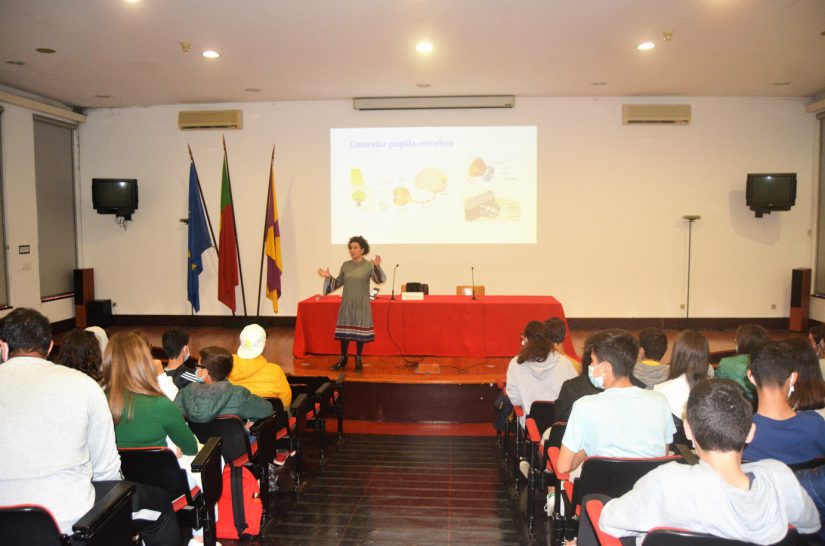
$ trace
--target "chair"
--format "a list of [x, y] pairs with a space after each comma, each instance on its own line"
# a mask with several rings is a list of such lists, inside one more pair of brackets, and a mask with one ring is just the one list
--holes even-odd
[[203, 533], [205, 546], [216, 546], [216, 520], [215, 507], [221, 496], [223, 487], [221, 457], [222, 441], [220, 437], [211, 437], [190, 464], [192, 471], [201, 475], [202, 491], [205, 508], [203, 522]]
[[673, 436], [673, 439], [670, 446], [674, 446], [680, 444], [690, 447], [693, 447], [693, 442], [687, 438], [684, 428], [684, 424], [682, 420], [674, 415], [672, 415], [673, 420], [676, 431]]
[[[306, 416], [312, 406], [312, 402], [305, 393], [299, 393], [293, 399], [290, 408], [291, 418], [284, 410], [282, 400], [275, 398], [265, 398], [273, 406], [275, 421], [275, 441], [281, 443], [287, 443], [291, 452], [295, 454], [295, 483], [296, 487], [302, 483], [303, 475], [302, 470], [303, 452], [300, 438], [306, 427]], [[275, 455], [275, 443], [273, 443], [273, 459]]]
[[131, 499], [135, 491], [134, 484], [124, 482], [116, 485], [73, 525], [73, 532], [71, 536], [61, 533], [50, 512], [41, 506], [33, 505], [19, 505], [0, 507], [0, 542], [5, 546], [69, 546], [132, 546], [133, 531]]
[[423, 292], [424, 295], [429, 295], [429, 286], [427, 283], [413, 282], [406, 283], [401, 283], [401, 292]]
[[[340, 396], [340, 388], [336, 391], [336, 386], [325, 376], [287, 376], [293, 394], [306, 394], [311, 402], [308, 406], [308, 410], [305, 414], [306, 424], [314, 427], [319, 437], [320, 462], [323, 463], [326, 459], [326, 418], [334, 412], [338, 418], [338, 432], [339, 442], [343, 435], [343, 412], [338, 410], [338, 400]], [[344, 373], [341, 373], [337, 383], [342, 386]]]
[[456, 295], [472, 296], [474, 289], [476, 297], [483, 296], [485, 295], [485, 285], [456, 285]]
[[530, 412], [525, 421], [525, 448], [529, 450], [529, 463], [527, 503], [528, 531], [533, 532], [535, 518], [534, 514], [535, 492], [537, 485], [536, 476], [544, 467], [544, 451], [541, 446], [541, 438], [544, 431], [553, 426], [554, 420], [553, 401], [536, 401], [532, 403]]

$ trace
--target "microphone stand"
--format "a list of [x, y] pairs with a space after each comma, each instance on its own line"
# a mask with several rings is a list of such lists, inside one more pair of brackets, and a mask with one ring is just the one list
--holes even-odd
[[471, 266], [471, 282], [472, 300], [476, 300], [475, 286], [474, 279], [474, 266]]
[[392, 287], [392, 291], [391, 298], [389, 299], [393, 300], [395, 299], [394, 294], [394, 286], [396, 271], [399, 265], [400, 264], [396, 264], [393, 270]]

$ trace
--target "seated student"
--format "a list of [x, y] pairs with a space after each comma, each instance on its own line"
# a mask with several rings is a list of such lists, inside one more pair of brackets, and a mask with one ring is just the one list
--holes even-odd
[[674, 416], [680, 420], [684, 420], [685, 407], [691, 389], [700, 381], [708, 377], [708, 368], [709, 348], [707, 340], [704, 335], [694, 330], [686, 330], [679, 333], [674, 342], [668, 380], [654, 386], [654, 390], [663, 394], [667, 398]]
[[641, 330], [639, 334], [639, 352], [638, 359], [632, 374], [640, 380], [650, 389], [655, 385], [668, 379], [669, 367], [661, 362], [667, 350], [668, 342], [665, 332], [658, 328], [649, 327]]
[[635, 387], [630, 380], [638, 353], [637, 341], [627, 332], [622, 330], [611, 330], [596, 339], [591, 352], [592, 361], [588, 368], [588, 376], [596, 388], [605, 388], [603, 393], [582, 397], [574, 403], [563, 439], [557, 463], [557, 470], [566, 473], [578, 468], [587, 456], [634, 457], [656, 457], [666, 455], [675, 430], [667, 399], [659, 393]]
[[825, 378], [825, 324], [820, 324], [809, 329], [808, 338], [809, 342], [816, 352], [819, 360], [819, 364], [822, 376]]
[[575, 370], [577, 374], [581, 373], [581, 364], [576, 360], [567, 355], [563, 343], [567, 336], [567, 327], [563, 319], [552, 317], [544, 320], [544, 325], [548, 332], [549, 338], [556, 346], [557, 350], [560, 355], [568, 360]]
[[[558, 352], [557, 345], [549, 339], [549, 333], [543, 323], [531, 320], [525, 327], [522, 337], [522, 348], [519, 354], [510, 361], [507, 371], [507, 382], [506, 387], [507, 395], [513, 405], [523, 407], [525, 414], [529, 414], [533, 402], [538, 400], [547, 401], [555, 401], [562, 385], [565, 381], [576, 376], [576, 372], [569, 360]], [[522, 427], [525, 419], [523, 415], [520, 419]]]
[[80, 371], [92, 378], [95, 382], [99, 382], [101, 377], [100, 366], [101, 368], [102, 355], [97, 337], [94, 333], [79, 329], [73, 329], [61, 340], [60, 351], [55, 359], [55, 363]]
[[[612, 330], [605, 330], [590, 335], [585, 341], [582, 355], [581, 368], [577, 377], [565, 381], [554, 404], [554, 418], [556, 422], [568, 421], [574, 402], [578, 399], [588, 395], [601, 393], [603, 389], [595, 387], [588, 376], [588, 371], [591, 360], [592, 349], [597, 340], [608, 334]], [[645, 388], [644, 384], [632, 375], [630, 379], [632, 384], [640, 388]]]
[[744, 445], [755, 431], [751, 419], [751, 405], [741, 388], [730, 380], [708, 379], [698, 383], [691, 392], [688, 400], [685, 427], [687, 436], [693, 439], [700, 460], [699, 464], [691, 466], [674, 461], [658, 467], [639, 480], [630, 492], [606, 503], [599, 521], [602, 531], [617, 537], [637, 536], [640, 544], [644, 533], [655, 527], [671, 527], [759, 544], [772, 544], [782, 539], [792, 524], [801, 535], [816, 532], [820, 526], [815, 506], [787, 466], [777, 461], [769, 460], [741, 465], [740, 459]]
[[784, 342], [791, 348], [798, 375], [794, 388], [788, 399], [790, 405], [795, 411], [810, 410], [815, 410], [825, 418], [825, 381], [821, 375], [818, 358], [815, 351], [807, 341], [801, 338], [791, 338]]
[[174, 384], [178, 389], [182, 389], [186, 387], [190, 384], [198, 381], [195, 365], [187, 364], [190, 355], [189, 342], [189, 336], [188, 332], [176, 329], [164, 331], [162, 338], [162, 345], [168, 359], [165, 373], [172, 378]]
[[[51, 348], [51, 326], [47, 318], [34, 309], [16, 308], [0, 322], [0, 413], [0, 501], [0, 505], [39, 504], [50, 510], [62, 533], [71, 533], [73, 524], [121, 480], [119, 455], [116, 449], [114, 427], [105, 394], [98, 383], [80, 371], [46, 361]], [[177, 544], [179, 540], [178, 524], [166, 494], [160, 489], [137, 484], [135, 494], [132, 498], [133, 519], [147, 546]]]
[[276, 364], [268, 362], [262, 354], [266, 344], [266, 332], [262, 327], [256, 324], [252, 324], [245, 327], [240, 334], [240, 344], [236, 353], [233, 357], [234, 363], [229, 379], [231, 383], [245, 387], [252, 393], [260, 397], [270, 398], [279, 398], [282, 402], [285, 410], [289, 410], [292, 398], [291, 388], [281, 367]]
[[771, 342], [758, 349], [752, 358], [747, 378], [756, 386], [758, 397], [758, 407], [753, 419], [756, 429], [753, 439], [744, 450], [743, 459], [750, 461], [756, 461], [768, 458], [779, 460], [787, 464], [798, 464], [825, 456], [825, 420], [814, 411], [794, 411], [787, 400], [797, 379], [796, 364], [792, 350], [786, 343]]
[[242, 419], [261, 419], [274, 413], [270, 402], [250, 393], [246, 388], [231, 384], [227, 379], [233, 367], [233, 359], [231, 353], [222, 347], [210, 346], [201, 350], [198, 375], [203, 381], [180, 391], [175, 400], [175, 404], [180, 408], [187, 420], [196, 423], [205, 423], [214, 420], [217, 416], [229, 414], [236, 415]]
[[795, 474], [800, 484], [813, 500], [819, 514], [821, 528], [817, 535], [821, 541], [825, 541], [825, 464], [818, 467], [811, 469], [798, 470]]
[[755, 391], [753, 386], [747, 379], [747, 371], [752, 355], [758, 347], [770, 341], [767, 331], [764, 327], [754, 324], [746, 324], [738, 327], [735, 335], [736, 345], [736, 356], [726, 357], [720, 360], [715, 372], [715, 377], [732, 380], [744, 388], [748, 397], [753, 400]]

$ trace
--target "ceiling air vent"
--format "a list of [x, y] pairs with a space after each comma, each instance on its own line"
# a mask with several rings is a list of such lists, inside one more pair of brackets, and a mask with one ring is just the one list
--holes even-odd
[[681, 104], [624, 104], [622, 107], [622, 123], [626, 125], [631, 124], [655, 124], [686, 125], [690, 123], [691, 119], [691, 105]]
[[243, 114], [242, 110], [211, 110], [207, 111], [180, 111], [178, 115], [178, 122], [180, 130], [213, 129], [242, 129], [243, 125]]

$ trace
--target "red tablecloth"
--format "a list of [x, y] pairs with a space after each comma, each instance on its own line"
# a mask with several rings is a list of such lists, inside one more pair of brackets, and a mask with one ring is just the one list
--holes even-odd
[[[467, 296], [425, 296], [423, 301], [390, 300], [388, 296], [381, 296], [372, 302], [375, 336], [375, 341], [365, 345], [364, 355], [419, 355], [473, 357], [512, 357], [519, 352], [523, 327], [531, 320], [544, 320], [551, 317], [565, 318], [562, 305], [551, 296], [481, 296], [474, 300]], [[339, 354], [341, 345], [334, 338], [334, 330], [341, 299], [338, 295], [312, 296], [298, 303], [293, 352], [296, 357], [304, 357], [310, 354]], [[576, 354], [569, 336], [564, 343], [565, 351], [571, 356]]]

